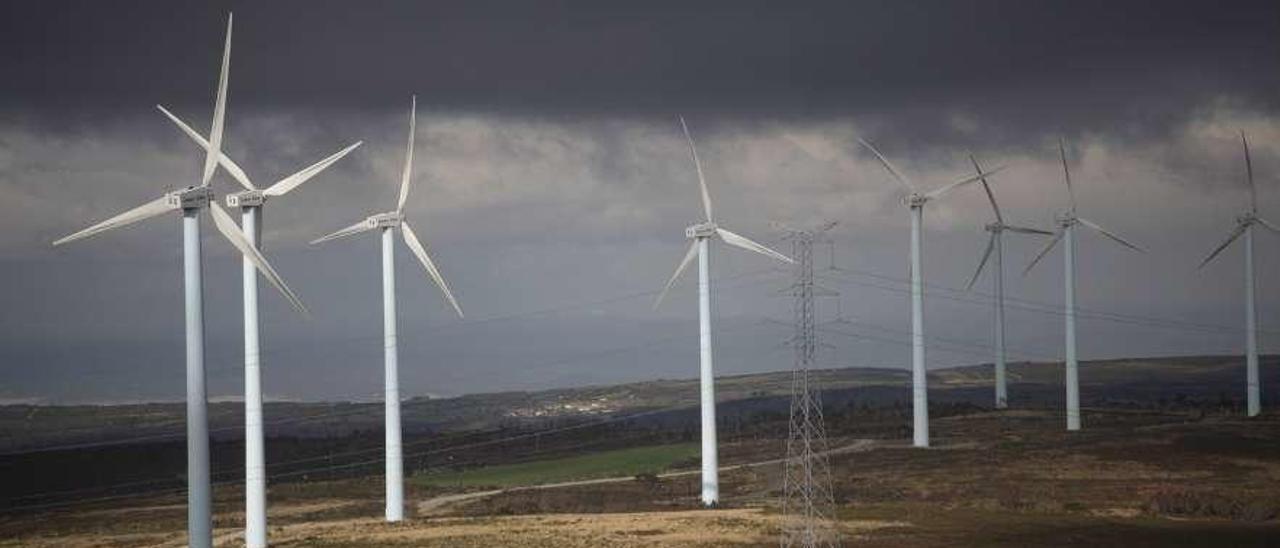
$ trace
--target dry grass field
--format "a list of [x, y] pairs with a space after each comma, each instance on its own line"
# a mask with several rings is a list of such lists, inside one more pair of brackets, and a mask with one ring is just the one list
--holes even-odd
[[[911, 449], [900, 439], [832, 439], [832, 446], [857, 448], [831, 454], [841, 532], [851, 546], [1272, 546], [1280, 544], [1280, 416], [1270, 415], [1249, 421], [1228, 416], [1127, 411], [1088, 412], [1084, 432], [1063, 432], [1060, 415], [1039, 410], [963, 414], [935, 420], [935, 448]], [[278, 546], [726, 546], [776, 545], [780, 521], [776, 504], [781, 446], [777, 440], [742, 441], [725, 449], [725, 465], [758, 463], [726, 470], [723, 477], [724, 507], [708, 511], [697, 507], [696, 474], [681, 472], [688, 459], [665, 464], [665, 474], [652, 477], [608, 476], [595, 458], [590, 480], [538, 489], [518, 482], [541, 483], [510, 467], [501, 469], [502, 486], [482, 486], [484, 474], [473, 472], [455, 486], [435, 481], [410, 481], [411, 515], [403, 524], [382, 524], [380, 477], [275, 485], [271, 491], [271, 539]], [[0, 518], [0, 546], [181, 546], [185, 536], [185, 511], [180, 497], [129, 499]], [[231, 485], [217, 490], [216, 538], [220, 546], [239, 545], [240, 492]], [[628, 470], [635, 470], [637, 453], [679, 458], [683, 453], [623, 451]], [[524, 470], [548, 469], [558, 463], [539, 462]]]

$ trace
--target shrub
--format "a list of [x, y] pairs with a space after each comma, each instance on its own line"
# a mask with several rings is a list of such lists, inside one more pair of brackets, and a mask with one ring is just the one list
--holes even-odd
[[1241, 500], [1225, 496], [1219, 493], [1194, 491], [1182, 489], [1158, 491], [1152, 498], [1151, 508], [1154, 513], [1168, 516], [1214, 518], [1254, 522], [1262, 522], [1276, 518], [1280, 511], [1280, 503], [1267, 499]]

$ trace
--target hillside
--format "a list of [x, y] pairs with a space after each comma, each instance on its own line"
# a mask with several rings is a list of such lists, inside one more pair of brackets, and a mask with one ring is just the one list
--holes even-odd
[[[657, 410], [667, 411], [697, 406], [698, 379], [663, 380], [526, 392], [503, 392], [434, 399], [414, 397], [403, 404], [403, 423], [406, 433], [456, 432], [532, 423], [537, 424]], [[56, 406], [0, 405], [0, 453], [117, 442], [153, 442], [183, 439], [185, 406], [180, 403]], [[1228, 403], [1240, 397], [1243, 374], [1240, 356], [1205, 356], [1128, 359], [1083, 362], [1081, 380], [1085, 405], [1163, 406], [1177, 399]], [[342, 402], [278, 402], [265, 404], [269, 437], [339, 437], [382, 428], [382, 404]], [[905, 369], [846, 368], [815, 371], [815, 376], [825, 393], [828, 405], [866, 404], [886, 406], [905, 399], [910, 376]], [[935, 401], [988, 405], [993, 368], [988, 364], [932, 370], [928, 376]], [[768, 407], [771, 401], [789, 395], [791, 376], [790, 371], [717, 377], [717, 399], [721, 402], [745, 402]], [[1010, 365], [1011, 401], [1047, 405], [1060, 399], [1061, 363], [1018, 363]], [[237, 402], [218, 402], [209, 405], [210, 428], [215, 439], [239, 439], [242, 426], [242, 405]], [[1279, 357], [1263, 357], [1263, 387], [1280, 385]], [[1277, 390], [1263, 390], [1264, 398], [1274, 398]]]

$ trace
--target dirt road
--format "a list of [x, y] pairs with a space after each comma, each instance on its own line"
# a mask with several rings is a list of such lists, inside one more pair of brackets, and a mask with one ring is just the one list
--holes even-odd
[[[635, 476], [619, 476], [612, 477], [543, 484], [438, 496], [418, 502], [417, 511], [419, 516], [427, 517], [440, 514], [446, 509], [456, 504], [473, 501], [504, 493], [552, 489], [634, 481]], [[876, 444], [873, 440], [859, 439], [850, 444], [826, 451], [825, 456], [871, 450]], [[721, 466], [718, 470], [725, 472], [748, 468], [780, 464], [784, 459], [778, 458], [749, 463]], [[672, 478], [689, 476], [699, 474], [699, 469], [658, 474], [658, 478]]]

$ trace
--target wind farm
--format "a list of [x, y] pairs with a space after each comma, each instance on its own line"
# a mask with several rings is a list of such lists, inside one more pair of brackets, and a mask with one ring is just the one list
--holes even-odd
[[[1280, 121], [1269, 64], [1280, 7], [1262, 2], [1222, 6], [1167, 4], [1156, 21], [1142, 3], [1121, 0], [1109, 6], [914, 5], [527, 5], [513, 2], [350, 5], [324, 3], [71, 5], [18, 5], [1, 25], [15, 53], [0, 64], [0, 263], [0, 547], [158, 546], [1271, 546], [1280, 538], [1280, 357], [1273, 352], [1280, 254], [1269, 252], [1280, 162]], [[181, 233], [147, 221], [181, 212]], [[396, 260], [399, 238], [414, 259]]]

